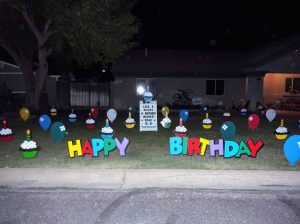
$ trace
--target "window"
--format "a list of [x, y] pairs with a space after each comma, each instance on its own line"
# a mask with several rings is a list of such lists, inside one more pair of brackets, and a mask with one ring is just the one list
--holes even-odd
[[224, 93], [224, 85], [225, 81], [223, 80], [206, 80], [206, 95], [223, 95]]
[[295, 93], [300, 92], [300, 78], [286, 78], [285, 87], [285, 92], [291, 93]]
[[137, 78], [136, 81], [136, 92], [138, 96], [143, 95], [149, 88], [149, 90], [154, 96], [156, 93], [156, 91], [155, 78]]

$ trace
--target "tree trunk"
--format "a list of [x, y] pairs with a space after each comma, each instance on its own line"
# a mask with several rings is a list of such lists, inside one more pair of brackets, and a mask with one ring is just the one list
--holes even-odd
[[43, 48], [39, 50], [39, 65], [36, 73], [34, 79], [34, 87], [33, 94], [30, 100], [30, 107], [35, 110], [39, 110], [40, 107], [39, 102], [40, 98], [48, 72], [47, 52], [47, 50]]

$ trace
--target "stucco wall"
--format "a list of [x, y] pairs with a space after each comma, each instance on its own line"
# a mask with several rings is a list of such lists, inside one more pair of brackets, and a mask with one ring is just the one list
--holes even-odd
[[[223, 101], [224, 105], [232, 106], [232, 100], [237, 101], [245, 97], [245, 90], [246, 78], [229, 78], [225, 79], [225, 94], [222, 96], [206, 96], [206, 78], [156, 78], [156, 99], [158, 100], [158, 104], [163, 105], [168, 102], [168, 103], [172, 104], [173, 100], [172, 99], [173, 94], [175, 93], [177, 89], [186, 89], [188, 88], [194, 90], [195, 96], [202, 97], [204, 104], [212, 105], [216, 105], [219, 101]], [[114, 106], [119, 109], [125, 109], [131, 106], [138, 106], [138, 102], [140, 98], [136, 93], [136, 78], [117, 78], [112, 86], [113, 93], [110, 95], [114, 97], [113, 101]]]
[[277, 100], [281, 100], [285, 94], [288, 94], [285, 91], [285, 82], [286, 78], [300, 78], [300, 74], [294, 74], [274, 73], [268, 73], [266, 75], [265, 74], [263, 91], [264, 95], [264, 103], [267, 104], [272, 103], [276, 103]]

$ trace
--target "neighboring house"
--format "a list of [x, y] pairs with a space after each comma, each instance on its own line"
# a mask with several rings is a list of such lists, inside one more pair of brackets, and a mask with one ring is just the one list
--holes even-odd
[[[79, 107], [92, 107], [98, 105], [101, 107], [109, 107], [110, 103], [109, 95], [110, 91], [109, 89], [110, 85], [108, 81], [112, 80], [111, 73], [109, 79], [105, 79], [100, 75], [103, 73], [101, 69], [76, 69], [75, 76], [72, 73], [66, 72], [61, 73], [60, 68], [53, 68], [61, 65], [59, 64], [54, 64], [48, 73], [53, 74], [59, 73], [59, 75], [48, 75], [46, 79], [44, 88], [42, 93], [45, 98], [42, 98], [42, 104], [50, 106], [54, 105], [60, 108]], [[11, 90], [13, 94], [17, 94], [21, 98], [25, 99], [26, 92], [25, 87], [24, 77], [22, 72], [18, 66], [0, 60], [0, 86], [5, 84], [7, 88]], [[44, 102], [45, 99], [48, 102]]]
[[143, 87], [144, 90], [148, 88], [154, 93], [159, 105], [172, 104], [173, 100], [172, 97], [177, 89], [191, 89], [195, 93], [194, 97], [201, 97], [204, 105], [207, 104], [211, 106], [217, 105], [221, 101], [228, 106], [243, 100], [245, 102], [249, 100], [249, 109], [256, 110], [256, 103], [274, 103], [279, 100], [281, 101], [292, 94], [287, 93], [287, 88], [292, 87], [292, 89], [300, 91], [299, 85], [300, 75], [300, 57], [297, 50], [300, 49], [300, 36], [296, 34], [293, 38], [289, 38], [273, 43], [266, 47], [243, 53], [237, 52], [215, 52], [193, 51], [157, 50], [138, 50], [132, 51], [124, 57], [113, 67], [112, 72], [116, 80], [111, 85], [111, 95], [114, 108], [125, 109], [131, 106], [137, 106], [139, 101], [142, 97], [137, 89]]
[[[6, 85], [5, 86], [12, 91], [12, 93], [20, 96], [20, 98], [25, 98], [24, 95], [26, 94], [25, 83], [24, 77], [22, 72], [19, 67], [13, 64], [2, 61], [0, 61], [0, 86]], [[49, 105], [57, 105], [58, 100], [57, 97], [57, 81], [60, 76], [48, 76], [46, 80], [45, 86], [44, 93], [47, 93], [47, 100]]]

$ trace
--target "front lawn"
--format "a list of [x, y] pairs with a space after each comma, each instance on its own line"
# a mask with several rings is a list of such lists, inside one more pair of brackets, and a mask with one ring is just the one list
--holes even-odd
[[[169, 156], [169, 137], [173, 136], [173, 130], [178, 124], [178, 112], [171, 111], [170, 117], [173, 122], [171, 129], [163, 129], [159, 123], [159, 132], [145, 132], [139, 133], [138, 123], [134, 129], [127, 129], [124, 124], [128, 114], [127, 113], [119, 114], [117, 118], [111, 126], [120, 140], [126, 137], [131, 141], [126, 152], [126, 157], [120, 157], [117, 149], [110, 153], [109, 157], [104, 157], [103, 153], [98, 157], [93, 158], [88, 155], [82, 157], [68, 158], [68, 150], [67, 141], [78, 139], [85, 141], [86, 139], [99, 138], [99, 133], [105, 122], [104, 117], [105, 112], [103, 110], [94, 130], [86, 130], [85, 125], [86, 113], [78, 114], [79, 120], [75, 123], [69, 123], [67, 119], [68, 113], [58, 115], [54, 120], [63, 122], [67, 128], [68, 134], [65, 139], [61, 144], [55, 144], [49, 132], [44, 132], [39, 126], [37, 117], [31, 118], [27, 124], [18, 117], [13, 119], [8, 119], [9, 125], [15, 133], [14, 140], [8, 143], [0, 142], [0, 167], [53, 168], [101, 168], [105, 169], [116, 168], [134, 168], [190, 169], [237, 169], [241, 170], [245, 169], [260, 170], [300, 170], [300, 166], [299, 161], [295, 167], [290, 167], [283, 153], [283, 147], [284, 141], [279, 141], [275, 139], [274, 131], [279, 125], [281, 117], [285, 119], [285, 126], [289, 129], [290, 135], [300, 133], [299, 129], [297, 125], [298, 117], [294, 116], [277, 116], [275, 120], [271, 123], [268, 122], [264, 115], [261, 115], [261, 122], [257, 131], [253, 131], [248, 128], [247, 117], [240, 117], [238, 113], [233, 114], [232, 120], [237, 126], [237, 133], [235, 141], [243, 139], [247, 141], [250, 136], [255, 142], [259, 139], [263, 140], [265, 145], [258, 153], [257, 158], [251, 158], [244, 155], [239, 159], [234, 158], [226, 159], [219, 157], [213, 158], [209, 156], [208, 149], [205, 156], [189, 156], [185, 155], [175, 156]], [[204, 130], [201, 125], [202, 120], [205, 117], [196, 112], [190, 114], [188, 121], [184, 124], [188, 129], [190, 137], [203, 137], [209, 139], [216, 139], [221, 138], [220, 129], [222, 122], [221, 114], [214, 114], [209, 117], [213, 120], [213, 128], [209, 130]], [[25, 139], [25, 132], [27, 127], [32, 128], [33, 139], [41, 148], [36, 158], [32, 159], [24, 159], [18, 150], [19, 146]], [[159, 113], [159, 122], [162, 118], [161, 112]], [[137, 122], [138, 118], [137, 113], [134, 117]]]

